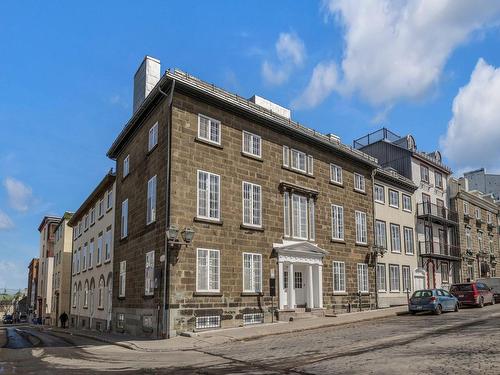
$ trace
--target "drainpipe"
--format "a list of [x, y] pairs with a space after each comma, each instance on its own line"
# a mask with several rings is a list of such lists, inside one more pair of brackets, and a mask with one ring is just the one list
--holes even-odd
[[171, 156], [171, 127], [173, 94], [175, 87], [175, 79], [173, 79], [171, 87], [168, 94], [162, 91], [160, 86], [158, 91], [167, 98], [167, 109], [168, 113], [166, 117], [167, 124], [166, 128], [167, 132], [166, 163], [166, 187], [165, 191], [166, 205], [166, 221], [164, 233], [165, 237], [164, 254], [165, 258], [164, 262], [163, 279], [163, 295], [162, 302], [163, 300], [162, 313], [162, 333], [164, 338], [170, 338], [170, 318], [167, 316], [168, 312], [166, 306], [169, 300], [170, 292], [170, 275], [168, 262], [169, 258], [169, 246], [166, 231], [170, 224], [170, 186], [171, 164], [170, 160]]
[[[375, 242], [375, 235], [376, 231], [375, 230], [376, 226], [375, 213], [374, 191], [375, 183], [375, 177], [376, 169], [374, 169], [371, 174], [372, 186], [372, 199], [373, 217], [372, 221], [373, 233], [374, 238], [373, 239], [374, 244]], [[377, 271], [378, 253], [377, 251], [373, 251], [373, 246], [372, 248], [372, 254], [374, 254], [375, 265], [374, 266], [374, 276], [375, 280], [374, 284], [375, 288], [375, 304], [377, 310], [379, 307], [378, 289], [377, 282]]]

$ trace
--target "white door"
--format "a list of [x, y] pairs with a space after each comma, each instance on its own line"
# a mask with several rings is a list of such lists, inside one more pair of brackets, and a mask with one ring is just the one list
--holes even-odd
[[294, 276], [295, 298], [295, 303], [297, 307], [304, 307], [306, 304], [306, 281], [305, 277], [306, 273], [303, 267], [297, 267], [294, 271]]
[[425, 289], [425, 272], [421, 269], [416, 269], [414, 272], [414, 290], [420, 290]]

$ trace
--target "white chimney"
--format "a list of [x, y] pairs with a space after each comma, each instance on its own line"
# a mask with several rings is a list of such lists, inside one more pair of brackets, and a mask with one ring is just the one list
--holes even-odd
[[291, 117], [291, 111], [288, 109], [279, 105], [259, 96], [255, 95], [248, 100], [254, 103], [272, 112], [288, 119], [292, 118]]
[[154, 58], [146, 55], [137, 71], [134, 76], [134, 87], [133, 110], [134, 114], [141, 105], [148, 95], [159, 81], [160, 79], [160, 60]]
[[326, 136], [328, 137], [331, 142], [337, 143], [341, 143], [341, 138], [338, 136], [334, 134], [330, 133], [329, 132]]

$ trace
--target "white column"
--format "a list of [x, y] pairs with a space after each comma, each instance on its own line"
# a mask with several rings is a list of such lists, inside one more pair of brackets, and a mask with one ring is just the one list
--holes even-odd
[[278, 262], [278, 272], [279, 302], [279, 309], [282, 310], [284, 309], [285, 303], [284, 282], [284, 275], [283, 262]]
[[318, 288], [318, 299], [319, 305], [318, 303], [318, 308], [323, 308], [323, 295], [322, 284], [323, 286], [322, 279], [322, 265], [318, 265], [317, 268]]
[[292, 263], [289, 263], [288, 268], [288, 309], [295, 309], [295, 297], [294, 278], [294, 268]]
[[309, 308], [313, 308], [314, 306], [314, 299], [313, 278], [313, 268], [311, 264], [309, 264], [307, 268], [307, 307]]

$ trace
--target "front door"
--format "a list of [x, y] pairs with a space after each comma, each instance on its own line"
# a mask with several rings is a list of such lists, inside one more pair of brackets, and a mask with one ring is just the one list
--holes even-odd
[[305, 277], [305, 273], [302, 267], [296, 267], [296, 270], [294, 270], [294, 277], [295, 299], [295, 303], [297, 307], [305, 307], [306, 305], [306, 296], [305, 289], [306, 291]]
[[424, 227], [425, 243], [425, 249], [427, 254], [433, 253], [433, 241], [432, 226], [428, 225], [425, 225]]

